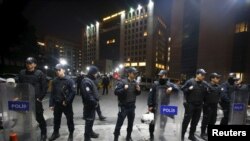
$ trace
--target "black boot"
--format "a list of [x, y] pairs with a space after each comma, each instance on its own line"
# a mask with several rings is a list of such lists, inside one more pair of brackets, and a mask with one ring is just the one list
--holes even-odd
[[133, 141], [131, 137], [132, 136], [127, 136], [126, 139], [126, 141]]
[[84, 135], [84, 141], [91, 141], [91, 139], [89, 135]]
[[45, 134], [41, 134], [41, 138], [40, 141], [46, 141], [47, 139], [47, 135]]
[[49, 141], [52, 141], [60, 137], [60, 136], [59, 132], [53, 132], [50, 138], [49, 137]]
[[116, 136], [114, 136], [114, 141], [118, 141], [119, 136], [114, 135]]
[[154, 141], [154, 134], [152, 133], [150, 133], [150, 141]]
[[99, 136], [99, 134], [94, 132], [93, 130], [90, 136], [92, 138], [98, 138]]
[[70, 133], [68, 137], [68, 141], [73, 141], [73, 133]]
[[188, 139], [192, 141], [200, 141], [193, 135], [189, 135]]
[[102, 116], [99, 116], [100, 121], [103, 121], [107, 118], [105, 117], [101, 115]]
[[208, 137], [206, 133], [201, 133], [200, 137], [206, 141], [208, 140]]

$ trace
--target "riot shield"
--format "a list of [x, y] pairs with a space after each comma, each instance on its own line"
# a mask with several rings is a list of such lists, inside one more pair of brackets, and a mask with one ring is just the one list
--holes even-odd
[[236, 88], [233, 92], [231, 96], [231, 100], [232, 100], [230, 104], [229, 120], [229, 124], [232, 125], [244, 125], [246, 124], [247, 114], [248, 101], [249, 95], [249, 87], [248, 89], [247, 85], [243, 85], [239, 88]]
[[154, 136], [155, 141], [180, 141], [181, 139], [181, 124], [183, 119], [184, 109], [182, 103], [183, 105], [183, 94], [181, 91], [177, 92], [172, 92], [169, 94], [166, 93], [167, 87], [165, 86], [158, 86], [157, 89], [157, 103], [158, 103], [156, 111], [155, 120], [155, 138]]
[[15, 138], [20, 141], [35, 141], [37, 140], [36, 131], [36, 129], [35, 131], [37, 125], [35, 120], [35, 116], [34, 93], [34, 87], [28, 84], [19, 84], [15, 85], [5, 84], [0, 84], [0, 89], [2, 105], [3, 117], [3, 125], [4, 141], [8, 141], [12, 139], [10, 139], [10, 135], [15, 135], [11, 137]]

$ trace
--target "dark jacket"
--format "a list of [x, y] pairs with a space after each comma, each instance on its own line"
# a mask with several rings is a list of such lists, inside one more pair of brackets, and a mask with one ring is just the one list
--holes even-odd
[[[185, 98], [186, 98], [186, 102], [190, 103], [201, 104], [203, 103], [205, 95], [208, 93], [209, 88], [206, 81], [201, 81], [199, 82], [197, 81], [193, 78], [190, 79], [183, 85], [181, 89], [183, 90]], [[193, 86], [193, 89], [191, 90], [189, 90], [190, 85], [191, 86]]]
[[157, 90], [159, 86], [166, 86], [166, 88], [172, 87], [172, 91], [174, 92], [178, 92], [179, 88], [178, 86], [170, 82], [169, 82], [168, 78], [164, 84], [160, 84], [159, 81], [155, 81], [153, 85], [150, 90], [149, 94], [148, 95], [148, 107], [156, 107], [157, 103]]
[[[136, 102], [136, 96], [139, 95], [140, 95], [141, 91], [136, 90], [136, 85], [138, 85], [135, 80], [130, 81], [127, 77], [126, 79], [122, 79], [118, 81], [114, 92], [118, 97], [119, 105], [126, 105], [127, 103], [131, 103]], [[126, 90], [124, 89], [125, 85], [128, 85], [128, 89]]]
[[76, 87], [74, 82], [69, 76], [65, 76], [62, 78], [58, 78], [60, 77], [55, 78], [52, 83], [52, 89], [50, 97], [50, 107], [52, 107], [56, 104], [54, 103], [62, 103], [64, 100], [66, 103], [67, 104], [72, 104], [74, 98], [76, 93], [75, 89]]
[[86, 77], [82, 80], [81, 89], [81, 93], [84, 104], [84, 105], [93, 106], [93, 107], [97, 106], [99, 100], [98, 91], [96, 83], [96, 79], [91, 75], [87, 75], [87, 77]]
[[31, 72], [26, 70], [26, 69], [22, 70], [21, 69], [19, 76], [19, 82], [22, 83], [26, 83], [30, 84], [34, 87], [35, 91], [35, 96], [36, 100], [38, 98], [41, 100], [45, 97], [47, 90], [48, 87], [47, 86], [46, 77], [42, 71], [40, 70], [35, 70]]
[[235, 89], [235, 86], [234, 85], [230, 85], [228, 81], [227, 81], [221, 84], [221, 102], [224, 103], [230, 103], [231, 101], [231, 95]]
[[221, 87], [219, 85], [215, 84], [213, 84], [209, 83], [209, 89], [208, 94], [205, 95], [205, 103], [209, 104], [213, 103], [214, 104], [218, 104], [219, 101], [221, 96]]

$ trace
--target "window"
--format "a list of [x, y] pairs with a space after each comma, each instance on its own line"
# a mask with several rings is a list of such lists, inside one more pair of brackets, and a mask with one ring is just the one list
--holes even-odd
[[246, 32], [248, 31], [248, 24], [244, 22], [243, 22], [236, 24], [236, 26], [235, 33]]

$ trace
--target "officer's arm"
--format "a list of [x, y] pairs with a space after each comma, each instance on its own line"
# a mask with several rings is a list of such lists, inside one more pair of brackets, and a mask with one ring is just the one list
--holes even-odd
[[179, 91], [179, 87], [175, 84], [171, 82], [169, 82], [167, 83], [168, 87], [171, 87], [172, 89], [172, 91], [177, 92]]
[[124, 95], [125, 94], [125, 90], [124, 86], [125, 86], [123, 82], [121, 80], [119, 81], [118, 81], [114, 92], [116, 96], [117, 95]]
[[67, 80], [69, 81], [68, 84], [69, 82], [68, 86], [69, 84], [68, 88], [69, 86], [69, 93], [66, 99], [66, 103], [72, 103], [76, 93], [75, 87], [76, 88], [75, 82], [71, 79]]
[[[141, 93], [141, 89], [139, 90], [136, 89], [136, 95], [140, 95]], [[140, 87], [138, 83], [137, 82], [136, 87]]]
[[40, 77], [41, 89], [41, 94], [39, 98], [39, 99], [41, 102], [46, 95], [48, 86], [48, 84], [47, 86], [46, 75], [45, 74], [41, 72], [40, 76], [38, 77]]
[[230, 102], [230, 100], [228, 96], [228, 90], [226, 85], [221, 85], [221, 100], [226, 102]]
[[83, 91], [84, 95], [83, 93], [84, 98], [84, 102], [90, 105], [96, 106], [97, 105], [97, 101], [94, 96], [94, 92], [92, 87], [90, 83], [86, 82], [84, 83], [83, 84]]
[[155, 100], [154, 102], [156, 95], [156, 86], [157, 85], [153, 84], [152, 88], [151, 88], [149, 93], [148, 96], [148, 107], [152, 107], [155, 106]]
[[191, 85], [191, 83], [189, 79], [186, 83], [185, 81], [185, 83], [181, 88], [185, 95], [188, 91], [189, 93], [189, 88]]
[[49, 103], [49, 107], [54, 107], [55, 103], [54, 98], [54, 80], [52, 83], [52, 87], [50, 95]]

